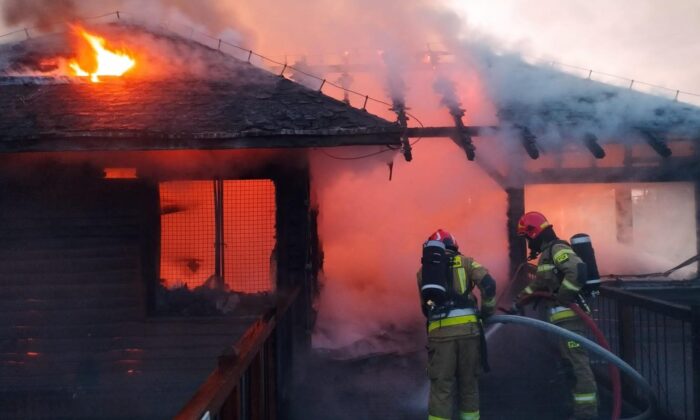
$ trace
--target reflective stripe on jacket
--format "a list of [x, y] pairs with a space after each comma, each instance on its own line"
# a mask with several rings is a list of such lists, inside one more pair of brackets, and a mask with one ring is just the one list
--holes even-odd
[[[478, 319], [475, 309], [476, 305], [476, 298], [472, 292], [475, 287], [480, 289], [482, 301], [482, 310], [486, 308], [492, 311], [495, 305], [495, 283], [483, 266], [470, 257], [459, 254], [451, 254], [452, 282], [453, 290], [463, 297], [463, 301], [444, 318], [428, 322], [428, 333], [431, 338], [443, 338], [463, 336], [473, 336], [479, 334]], [[421, 270], [417, 270], [417, 277], [419, 288], [421, 284]], [[472, 312], [461, 314], [455, 311], [467, 310]], [[493, 283], [492, 287], [485, 286], [488, 282]]]
[[[574, 302], [576, 296], [585, 280], [579, 278], [579, 272], [576, 266], [583, 262], [568, 244], [559, 241], [554, 243], [545, 244], [538, 263], [536, 277], [534, 281], [529, 285], [519, 294], [519, 299], [536, 291], [544, 291], [555, 294], [557, 299], [561, 302], [567, 304]], [[566, 316], [564, 313], [555, 317], [559, 320]], [[549, 307], [557, 305], [552, 303], [546, 303]]]
[[450, 310], [445, 318], [429, 322], [428, 327], [428, 331], [429, 333], [439, 328], [479, 322], [476, 313], [473, 309], [465, 308], [467, 309], [456, 309]]
[[556, 323], [576, 317], [576, 313], [568, 307], [560, 306], [556, 306], [549, 309], [549, 319], [551, 323]]

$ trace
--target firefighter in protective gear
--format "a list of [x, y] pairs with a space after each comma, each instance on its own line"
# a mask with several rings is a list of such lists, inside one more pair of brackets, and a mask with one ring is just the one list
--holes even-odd
[[[519, 219], [517, 230], [518, 235], [526, 237], [531, 253], [530, 259], [534, 259], [539, 254], [536, 279], [517, 296], [519, 300], [536, 291], [548, 291], [556, 297], [556, 302], [546, 301], [547, 309], [550, 322], [578, 334], [583, 335], [585, 331], [585, 324], [568, 306], [573, 303], [577, 303], [578, 294], [586, 280], [586, 266], [567, 243], [558, 239], [552, 227], [543, 214], [536, 212], [528, 212]], [[577, 341], [559, 339], [559, 351], [566, 364], [571, 366], [576, 381], [573, 388], [574, 418], [579, 419], [597, 419], [597, 386], [591, 369], [587, 352]]]
[[[480, 419], [479, 404], [478, 377], [481, 371], [482, 357], [483, 332], [479, 316], [485, 318], [493, 314], [495, 307], [496, 283], [485, 268], [473, 259], [459, 253], [457, 242], [451, 234], [443, 230], [437, 230], [428, 240], [437, 240], [444, 243], [447, 257], [451, 260], [451, 284], [453, 288], [454, 301], [439, 319], [432, 319], [429, 308], [422, 306], [427, 319], [428, 341], [428, 362], [427, 373], [431, 383], [429, 402], [429, 420], [451, 420], [456, 389], [461, 420], [476, 420]], [[473, 293], [473, 287], [479, 288], [481, 296], [481, 309], [477, 311], [477, 300]], [[421, 286], [421, 269], [418, 273], [419, 290]]]

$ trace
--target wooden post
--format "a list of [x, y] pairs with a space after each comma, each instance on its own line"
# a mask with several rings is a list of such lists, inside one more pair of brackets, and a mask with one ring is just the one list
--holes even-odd
[[[696, 224], [696, 253], [700, 255], [700, 178], [695, 183], [695, 202]], [[700, 278], [700, 263], [697, 263], [696, 268], [697, 266], [698, 275]], [[700, 159], [700, 153], [696, 153], [698, 159]]]
[[225, 273], [224, 274], [223, 255], [223, 179], [217, 179], [213, 181], [214, 191], [214, 203], [215, 225], [215, 273], [217, 286], [223, 285]]
[[633, 212], [631, 190], [629, 187], [624, 187], [620, 186], [615, 188], [616, 231], [617, 239], [618, 243], [629, 244], [633, 243]]
[[156, 290], [160, 280], [161, 230], [160, 197], [159, 184], [154, 181], [143, 181], [144, 189], [142, 202], [141, 219], [141, 256], [142, 284], [144, 294], [144, 298], [142, 302], [144, 306], [144, 315], [151, 314], [156, 310]]
[[696, 420], [700, 420], [700, 305], [691, 305], [691, 337], [692, 359], [692, 367], [693, 371], [692, 378], [692, 389], [694, 414], [693, 418]]
[[275, 179], [277, 208], [278, 290], [287, 291], [300, 286], [299, 297], [285, 314], [277, 330], [279, 340], [277, 344], [277, 377], [278, 413], [285, 413], [288, 407], [292, 384], [291, 380], [294, 367], [304, 363], [307, 353], [311, 347], [311, 333], [315, 316], [313, 305], [313, 298], [318, 289], [316, 275], [312, 271], [312, 258], [309, 254], [312, 241], [316, 236], [312, 229], [316, 228], [311, 223], [311, 211], [310, 180], [307, 166], [302, 169], [280, 170]]
[[512, 279], [519, 266], [527, 262], [527, 248], [525, 240], [517, 235], [517, 225], [519, 218], [525, 213], [524, 187], [518, 188], [506, 188], [507, 198], [507, 230], [509, 250], [510, 269], [509, 272], [510, 279]]

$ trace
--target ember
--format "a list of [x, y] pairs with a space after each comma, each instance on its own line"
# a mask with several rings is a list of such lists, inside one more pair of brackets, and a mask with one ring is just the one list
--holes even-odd
[[[111, 50], [107, 48], [105, 39], [97, 35], [90, 33], [79, 27], [75, 27], [75, 32], [81, 36], [88, 43], [91, 48], [90, 54], [84, 55], [84, 60], [74, 59], [70, 61], [69, 66], [73, 71], [75, 76], [84, 77], [89, 76], [92, 83], [97, 83], [100, 81], [99, 76], [121, 76], [134, 67], [136, 61], [128, 52], [121, 50]], [[92, 70], [85, 70], [87, 67]]]

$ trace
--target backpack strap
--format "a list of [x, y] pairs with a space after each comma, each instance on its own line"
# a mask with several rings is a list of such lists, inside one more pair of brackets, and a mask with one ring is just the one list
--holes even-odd
[[549, 253], [550, 258], [553, 258], [552, 252], [552, 248], [556, 245], [565, 245], [569, 247], [571, 247], [571, 245], [566, 241], [561, 239], [557, 239], [553, 241], [548, 245], [548, 246], [543, 252], [545, 251]]
[[465, 257], [459, 253], [451, 257], [451, 275], [454, 276], [456, 272], [457, 281], [456, 285], [453, 277], [451, 280], [452, 288], [451, 292], [454, 302], [461, 306], [468, 306], [469, 302], [469, 294], [473, 288], [473, 285], [467, 273], [467, 270], [463, 263]]
[[564, 274], [559, 270], [554, 262], [554, 256], [552, 252], [552, 248], [556, 245], [565, 245], [570, 248], [571, 246], [566, 240], [556, 239], [550, 243], [550, 244], [546, 249], [549, 255], [549, 257], [554, 265], [554, 273], [560, 282], [564, 279]]

